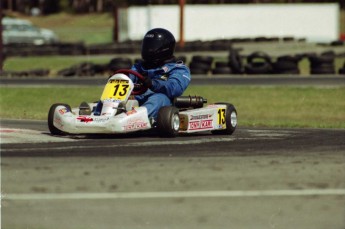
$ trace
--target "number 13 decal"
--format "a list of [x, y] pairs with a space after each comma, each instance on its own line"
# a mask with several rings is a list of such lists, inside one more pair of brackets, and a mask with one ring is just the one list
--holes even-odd
[[[128, 84], [117, 84], [114, 86], [115, 90], [113, 96], [117, 96], [117, 94], [120, 96], [125, 96], [127, 94], [129, 86]], [[121, 85], [121, 90], [119, 90], [119, 88]]]
[[226, 123], [226, 109], [222, 108], [223, 109], [218, 109], [218, 123], [219, 125], [223, 125], [223, 127]]

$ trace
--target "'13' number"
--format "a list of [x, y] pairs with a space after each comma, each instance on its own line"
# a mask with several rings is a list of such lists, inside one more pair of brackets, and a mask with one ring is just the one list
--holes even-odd
[[223, 125], [224, 123], [225, 125], [226, 119], [225, 120], [226, 109], [218, 109], [218, 118], [219, 124]]
[[124, 84], [120, 85], [123, 87], [120, 89], [123, 89], [119, 91], [120, 84], [117, 84], [114, 86], [115, 90], [113, 96], [114, 96], [118, 95], [116, 94], [119, 93], [119, 96], [123, 96], [127, 94], [127, 91], [129, 87], [129, 85]]

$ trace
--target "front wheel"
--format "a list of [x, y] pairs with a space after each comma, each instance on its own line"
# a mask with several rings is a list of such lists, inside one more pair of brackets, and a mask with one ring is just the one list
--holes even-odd
[[174, 137], [178, 135], [180, 123], [179, 112], [178, 108], [177, 108], [173, 106], [165, 106], [160, 109], [158, 113], [157, 124], [157, 128], [160, 134], [164, 136], [165, 137]]
[[216, 103], [218, 104], [222, 104], [226, 105], [226, 112], [225, 116], [226, 124], [226, 128], [221, 130], [216, 130], [212, 131], [212, 134], [218, 134], [227, 135], [231, 135], [235, 130], [237, 126], [237, 112], [234, 106], [234, 105], [227, 103]]
[[56, 103], [51, 106], [48, 115], [48, 127], [51, 133], [51, 134], [56, 135], [65, 135], [66, 133], [60, 130], [54, 126], [54, 117], [55, 111], [58, 106], [63, 106], [68, 110], [66, 111], [71, 111], [71, 107], [67, 104], [60, 103]]

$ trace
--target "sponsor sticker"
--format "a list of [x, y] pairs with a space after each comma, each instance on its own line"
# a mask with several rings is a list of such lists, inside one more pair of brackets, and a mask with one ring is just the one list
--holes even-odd
[[83, 116], [79, 116], [78, 118], [77, 116], [77, 120], [81, 121], [79, 122], [88, 123], [94, 122], [96, 123], [100, 123], [108, 121], [111, 118], [109, 117], [95, 117]]
[[76, 120], [79, 120], [81, 122], [88, 123], [93, 121], [93, 118], [84, 116], [80, 116], [76, 118], [78, 119]]
[[136, 120], [138, 121], [131, 122], [124, 126], [124, 130], [126, 131], [135, 130], [142, 129], [146, 129], [147, 127], [147, 123], [141, 120]]
[[209, 129], [213, 128], [212, 121], [212, 119], [207, 119], [209, 120], [201, 120], [193, 121], [189, 122], [189, 130], [194, 130]]
[[68, 112], [68, 109], [66, 108], [62, 108], [61, 110], [60, 108], [58, 112], [62, 115], [63, 115]]
[[200, 115], [192, 115], [190, 116], [190, 120], [195, 120], [210, 119], [212, 116], [212, 114], [204, 114]]
[[127, 116], [137, 113], [138, 112], [134, 109], [131, 110], [127, 112], [126, 113]]

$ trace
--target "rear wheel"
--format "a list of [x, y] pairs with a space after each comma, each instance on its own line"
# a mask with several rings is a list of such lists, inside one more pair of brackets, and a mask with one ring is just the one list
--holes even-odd
[[60, 130], [54, 126], [54, 115], [55, 111], [58, 106], [62, 106], [66, 107], [67, 111], [71, 111], [71, 107], [67, 104], [60, 103], [56, 103], [51, 106], [48, 115], [48, 127], [51, 133], [51, 134], [56, 135], [65, 135], [66, 133]]
[[227, 135], [231, 135], [235, 130], [237, 126], [237, 112], [234, 106], [234, 105], [227, 103], [216, 103], [218, 104], [222, 104], [226, 105], [226, 111], [225, 115], [226, 129], [212, 131], [212, 134], [218, 134]]
[[160, 109], [158, 114], [157, 123], [157, 128], [160, 134], [165, 137], [174, 137], [178, 134], [180, 122], [179, 113], [179, 109], [173, 106], [165, 106]]

